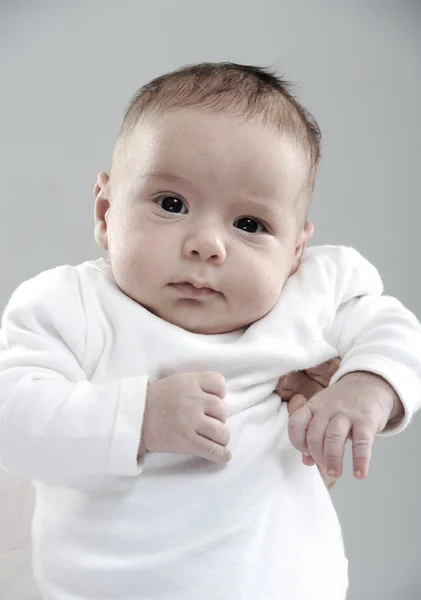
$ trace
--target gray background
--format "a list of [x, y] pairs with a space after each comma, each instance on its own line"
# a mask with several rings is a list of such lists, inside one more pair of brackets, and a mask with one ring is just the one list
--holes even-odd
[[[420, 250], [419, 225], [421, 219], [419, 176], [421, 161], [421, 1], [238, 0], [222, 1], [51, 1], [13, 1], [0, 3], [0, 155], [1, 175], [0, 198], [0, 302], [3, 307], [14, 288], [24, 279], [60, 263], [76, 263], [100, 255], [92, 237], [92, 188], [97, 171], [108, 168], [112, 147], [124, 107], [136, 89], [152, 77], [189, 62], [226, 60], [263, 65], [273, 64], [298, 83], [300, 97], [318, 119], [324, 135], [324, 157], [311, 215], [316, 227], [316, 242], [354, 245], [380, 268], [388, 294], [396, 295], [421, 318]], [[421, 433], [421, 420], [417, 415], [409, 429], [398, 437], [377, 440], [369, 478], [363, 483], [352, 480], [348, 461], [346, 474], [332, 493], [343, 527], [350, 564], [350, 600], [411, 599], [421, 598], [421, 531], [419, 511], [421, 504], [419, 437]]]

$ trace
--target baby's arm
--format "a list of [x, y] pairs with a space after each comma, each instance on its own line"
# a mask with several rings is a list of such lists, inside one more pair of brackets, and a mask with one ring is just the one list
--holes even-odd
[[147, 377], [143, 376], [119, 379], [103, 384], [90, 383], [83, 368], [86, 334], [85, 313], [77, 276], [74, 270], [67, 266], [44, 273], [22, 284], [13, 295], [3, 315], [0, 344], [0, 464], [7, 469], [27, 478], [66, 484], [79, 478], [94, 474], [135, 475], [141, 470], [137, 458], [147, 386]]
[[362, 296], [348, 301], [339, 308], [332, 330], [334, 344], [338, 351], [338, 355], [342, 358], [341, 366], [331, 379], [331, 385], [343, 379], [345, 375], [360, 372], [370, 373], [378, 377], [371, 380], [377, 382], [377, 386], [382, 385], [380, 378], [390, 386], [382, 386], [386, 393], [391, 393], [393, 399], [392, 408], [385, 425], [379, 433], [390, 434], [402, 431], [409, 423], [413, 415], [421, 406], [421, 325], [413, 314], [394, 298], [386, 296]]
[[150, 383], [145, 375], [115, 379], [103, 384], [91, 383], [84, 368], [87, 330], [84, 307], [77, 277], [73, 269], [65, 267], [46, 272], [21, 285], [13, 295], [4, 313], [0, 337], [0, 465], [26, 478], [61, 484], [71, 484], [85, 476], [102, 474], [134, 476], [141, 473], [144, 450], [189, 454], [225, 463], [231, 458], [227, 447], [229, 434], [225, 424], [225, 383], [221, 375], [213, 373], [180, 374]]
[[294, 446], [308, 456], [303, 461], [312, 464], [314, 460], [322, 467], [338, 476], [342, 473], [343, 450], [348, 436], [353, 440], [354, 474], [364, 477], [367, 472], [374, 435], [378, 433], [390, 433], [402, 430], [408, 423], [412, 415], [421, 405], [421, 327], [414, 315], [393, 298], [381, 296], [382, 286], [376, 270], [356, 252], [346, 249], [338, 249], [335, 258], [335, 251], [331, 249], [332, 256], [337, 261], [327, 269], [329, 280], [334, 282], [337, 308], [327, 332], [327, 336], [334, 350], [342, 359], [341, 367], [332, 378], [330, 387], [314, 396], [306, 406], [294, 413], [290, 419], [290, 437]]
[[316, 463], [330, 477], [340, 477], [342, 473], [342, 466], [345, 444], [350, 436], [352, 443], [354, 475], [361, 479], [367, 475], [371, 454], [371, 450], [375, 435], [383, 430], [391, 414], [397, 395], [393, 388], [381, 377], [367, 372], [354, 372], [346, 375], [336, 383], [316, 395], [306, 404], [291, 415], [289, 421], [289, 433], [292, 444], [303, 453], [303, 463], [310, 466]]

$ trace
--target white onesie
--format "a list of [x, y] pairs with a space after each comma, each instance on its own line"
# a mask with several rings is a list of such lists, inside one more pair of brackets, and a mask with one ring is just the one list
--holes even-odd
[[[18, 287], [5, 311], [0, 340], [0, 465], [35, 482], [37, 497], [33, 529], [35, 575], [44, 600], [343, 600], [347, 589], [347, 567], [340, 527], [329, 495], [316, 468], [303, 467], [300, 454], [290, 445], [287, 433], [287, 408], [273, 392], [279, 377], [291, 371], [309, 368], [340, 354], [344, 361], [334, 380], [351, 371], [367, 370], [381, 375], [393, 385], [405, 406], [405, 417], [398, 430], [404, 428], [421, 402], [421, 328], [414, 316], [396, 300], [381, 296], [382, 286], [377, 271], [354, 250], [336, 247], [316, 247], [306, 250], [300, 269], [286, 284], [274, 309], [265, 317], [244, 330], [222, 335], [196, 335], [162, 320], [123, 294], [114, 283], [108, 262], [103, 259], [74, 267], [64, 266], [43, 273]], [[148, 380], [191, 371], [216, 371], [226, 376], [232, 461], [223, 467], [195, 457], [166, 454], [147, 454], [142, 462], [136, 463]]]

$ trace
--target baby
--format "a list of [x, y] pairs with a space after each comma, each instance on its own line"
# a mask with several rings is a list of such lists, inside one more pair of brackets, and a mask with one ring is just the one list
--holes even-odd
[[[80, 265], [57, 267], [22, 284], [13, 294], [2, 319], [0, 367], [0, 465], [35, 482], [37, 498], [33, 527], [35, 575], [44, 600], [153, 600], [342, 600], [347, 592], [347, 566], [340, 528], [329, 494], [313, 462], [339, 477], [347, 437], [352, 436], [355, 475], [366, 476], [374, 434], [404, 428], [421, 402], [421, 328], [414, 316], [394, 299], [382, 296], [382, 284], [376, 270], [353, 249], [331, 246], [306, 249], [314, 228], [306, 219], [319, 159], [320, 132], [315, 121], [292, 96], [286, 82], [262, 69], [229, 64], [206, 64], [185, 68], [157, 79], [140, 89], [128, 107], [115, 147], [109, 176], [100, 172], [95, 185], [95, 239], [109, 257]], [[313, 366], [339, 355], [343, 361], [330, 386], [289, 418], [286, 406], [273, 391], [280, 376]]]

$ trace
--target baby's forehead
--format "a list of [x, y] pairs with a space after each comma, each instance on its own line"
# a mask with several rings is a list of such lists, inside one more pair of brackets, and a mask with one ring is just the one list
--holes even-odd
[[239, 176], [246, 180], [250, 178], [280, 178], [290, 175], [292, 171], [308, 171], [308, 162], [300, 144], [289, 135], [283, 135], [258, 119], [235, 118], [229, 115], [221, 115], [189, 109], [185, 109], [172, 112], [157, 119], [142, 120], [131, 134], [120, 145], [120, 151], [131, 163], [142, 164], [150, 169], [163, 167], [179, 171], [216, 170], [219, 177], [223, 173], [227, 173], [234, 179]]

